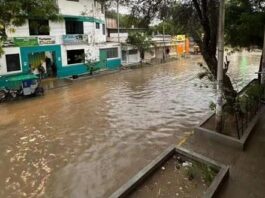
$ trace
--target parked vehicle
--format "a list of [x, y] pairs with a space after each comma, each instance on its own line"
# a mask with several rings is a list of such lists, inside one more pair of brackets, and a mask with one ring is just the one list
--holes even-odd
[[0, 90], [0, 102], [2, 102], [15, 99], [16, 98], [21, 94], [21, 91], [17, 90], [14, 90], [3, 88]]
[[0, 88], [0, 102], [12, 100], [20, 96], [28, 96], [32, 95], [37, 96], [44, 95], [44, 90], [40, 85], [40, 78], [33, 74], [25, 74], [27, 75], [22, 75], [10, 77], [6, 79], [6, 86], [2, 88]]

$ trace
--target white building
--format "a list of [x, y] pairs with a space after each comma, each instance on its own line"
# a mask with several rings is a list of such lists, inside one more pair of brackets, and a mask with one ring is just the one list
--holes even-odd
[[[4, 45], [5, 54], [0, 59], [0, 87], [1, 85], [1, 79], [13, 75], [31, 72], [42, 65], [45, 69], [48, 76], [64, 77], [83, 74], [88, 72], [84, 62], [84, 57], [91, 62], [96, 62], [97, 68], [108, 69], [117, 69], [121, 64], [121, 52], [119, 44], [111, 43], [106, 43], [106, 34], [105, 15], [102, 6], [97, 2], [93, 0], [57, 0], [58, 7], [63, 18], [61, 22], [54, 22], [42, 19], [28, 19], [26, 23], [20, 27], [16, 27], [14, 32], [7, 30], [8, 40]], [[8, 27], [10, 29], [15, 27]]]

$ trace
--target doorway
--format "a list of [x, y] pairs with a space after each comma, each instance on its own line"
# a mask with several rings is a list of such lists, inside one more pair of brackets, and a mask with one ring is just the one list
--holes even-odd
[[30, 53], [28, 56], [29, 64], [31, 72], [37, 75], [41, 75], [44, 78], [49, 78], [56, 77], [57, 75], [55, 56], [55, 52], [50, 51], [46, 51], [44, 52], [38, 52]]

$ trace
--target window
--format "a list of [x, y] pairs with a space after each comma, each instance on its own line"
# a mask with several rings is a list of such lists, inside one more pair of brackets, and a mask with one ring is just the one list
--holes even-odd
[[109, 59], [110, 58], [118, 58], [118, 48], [109, 48], [107, 49], [103, 49], [105, 50], [107, 54], [107, 58]]
[[66, 34], [84, 34], [84, 29], [83, 22], [79, 21], [74, 21], [66, 20]]
[[127, 51], [122, 51], [122, 60], [125, 61], [127, 60]]
[[136, 49], [131, 49], [133, 50], [129, 50], [129, 55], [133, 55], [138, 54], [138, 50]]
[[96, 29], [100, 29], [100, 24], [98, 23], [96, 23]]
[[49, 35], [49, 21], [47, 20], [29, 20], [29, 29], [30, 35]]
[[8, 72], [20, 71], [21, 70], [20, 63], [20, 58], [19, 54], [8, 54], [10, 55], [6, 55], [6, 59], [7, 71]]
[[68, 64], [74, 64], [83, 63], [84, 61], [85, 56], [84, 49], [81, 49], [77, 50], [68, 50], [67, 53], [67, 60]]
[[102, 27], [103, 35], [107, 34], [106, 33], [105, 24], [102, 24]]

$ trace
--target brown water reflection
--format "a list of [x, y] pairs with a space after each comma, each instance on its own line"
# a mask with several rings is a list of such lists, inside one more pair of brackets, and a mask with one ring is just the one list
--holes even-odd
[[[128, 71], [94, 79], [77, 82], [71, 86], [49, 91], [44, 97], [25, 100], [10, 104], [0, 104], [0, 197], [64, 197], [75, 198], [90, 197], [94, 198], [101, 197], [107, 197], [122, 184], [149, 162], [170, 144], [175, 144], [181, 140], [209, 111], [209, 102], [214, 99], [214, 91], [212, 86], [208, 87], [195, 77], [200, 70], [196, 63], [201, 60], [198, 56], [193, 58], [163, 65]], [[238, 80], [245, 83], [237, 83], [238, 87], [243, 86], [246, 82], [255, 77], [254, 72], [258, 69], [259, 56], [251, 56], [247, 54], [233, 55], [233, 66], [232, 75]], [[242, 60], [247, 66], [242, 69]]]

